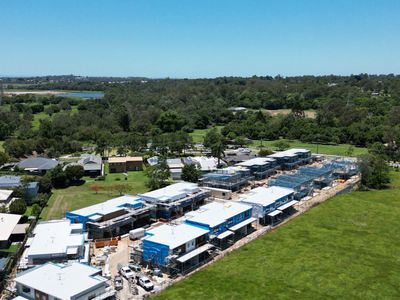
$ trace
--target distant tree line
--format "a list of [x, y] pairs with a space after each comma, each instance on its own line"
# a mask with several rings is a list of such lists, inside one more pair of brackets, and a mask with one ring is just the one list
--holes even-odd
[[[23, 95], [6, 98], [6, 105], [0, 108], [0, 140], [5, 140], [4, 147], [9, 157], [22, 157], [35, 152], [52, 156], [80, 151], [84, 145], [94, 145], [99, 153], [106, 154], [109, 149], [116, 149], [121, 156], [133, 152], [143, 152], [150, 144], [152, 150], [162, 155], [180, 154], [193, 145], [189, 133], [196, 129], [203, 129], [219, 125], [223, 127], [220, 133], [224, 140], [224, 146], [212, 141], [206, 142], [217, 153], [228, 143], [244, 145], [251, 139], [265, 140], [286, 139], [297, 139], [305, 142], [330, 144], [347, 143], [357, 146], [368, 146], [378, 142], [386, 145], [385, 152], [392, 159], [400, 159], [400, 77], [393, 75], [373, 75], [361, 74], [349, 76], [253, 77], [248, 78], [228, 77], [209, 79], [181, 79], [135, 80], [124, 83], [102, 83], [106, 94], [103, 99], [78, 101], [49, 96], [44, 97]], [[290, 109], [290, 114], [274, 116], [267, 112], [271, 109]], [[246, 112], [233, 112], [230, 107], [246, 107]], [[315, 110], [315, 118], [306, 117], [305, 110]], [[66, 82], [64, 88], [69, 89], [78, 82]], [[38, 112], [42, 113], [40, 120], [33, 121]]]

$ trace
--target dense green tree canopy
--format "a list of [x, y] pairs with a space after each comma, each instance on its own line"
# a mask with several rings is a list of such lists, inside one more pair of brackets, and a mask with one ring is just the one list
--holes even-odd
[[9, 212], [12, 214], [16, 214], [23, 215], [25, 212], [27, 207], [25, 202], [24, 200], [19, 198], [12, 202], [9, 207]]
[[194, 163], [189, 165], [187, 164], [182, 168], [182, 172], [181, 179], [185, 181], [190, 182], [196, 183], [198, 182], [201, 175], [201, 172]]
[[[269, 76], [245, 78], [235, 77], [224, 77], [212, 79], [162, 79], [150, 80], [134, 79], [121, 83], [111, 83], [94, 78], [84, 84], [70, 80], [70, 90], [82, 85], [90, 89], [101, 87], [105, 92], [104, 99], [84, 100], [50, 96], [22, 95], [5, 98], [5, 105], [0, 108], [0, 140], [5, 140], [4, 149], [12, 157], [25, 157], [34, 151], [52, 156], [80, 151], [85, 144], [95, 144], [98, 153], [107, 154], [109, 149], [115, 148], [121, 153], [144, 151], [151, 142], [162, 154], [182, 152], [191, 145], [182, 132], [187, 133], [194, 129], [204, 129], [218, 125], [223, 127], [221, 131], [227, 142], [242, 144], [248, 139], [273, 140], [281, 138], [301, 140], [305, 142], [335, 144], [348, 143], [358, 146], [367, 146], [377, 142], [388, 144], [388, 153], [394, 158], [399, 156], [400, 122], [400, 76], [359, 74], [350, 76], [325, 76], [273, 77]], [[37, 83], [36, 88], [68, 87], [67, 77], [59, 77], [55, 82], [43, 84]], [[269, 110], [285, 109], [291, 113], [278, 115]], [[246, 112], [233, 112], [232, 107], [246, 107]], [[176, 145], [170, 142], [174, 139], [180, 141]], [[311, 110], [316, 117], [308, 117]], [[45, 115], [37, 118], [38, 111]]]

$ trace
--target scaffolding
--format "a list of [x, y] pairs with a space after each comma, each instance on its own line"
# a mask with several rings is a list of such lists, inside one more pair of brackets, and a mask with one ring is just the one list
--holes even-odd
[[205, 203], [206, 199], [211, 196], [211, 191], [200, 190], [200, 191], [190, 195], [178, 200], [166, 203], [162, 201], [156, 201], [152, 202], [156, 205], [156, 210], [154, 216], [158, 218], [169, 220], [169, 219], [183, 216], [187, 212], [195, 210]]
[[295, 190], [294, 199], [300, 199], [309, 195], [313, 192], [314, 187], [313, 183], [315, 178], [309, 175], [304, 175], [297, 173], [293, 174], [279, 176], [275, 179], [270, 182], [269, 186], [279, 186], [289, 188]]
[[254, 176], [252, 176], [249, 169], [245, 168], [233, 168], [229, 168], [218, 170], [214, 172], [210, 173], [204, 175], [200, 182], [202, 186], [217, 188], [225, 189], [233, 191], [236, 191], [248, 185], [250, 181], [254, 180]]
[[299, 174], [310, 176], [314, 178], [314, 188], [320, 189], [331, 185], [335, 178], [333, 174], [334, 170], [334, 168], [331, 164], [327, 164], [321, 167], [302, 167], [298, 170]]
[[353, 176], [358, 174], [359, 170], [359, 166], [356, 160], [348, 159], [335, 159], [329, 164], [331, 164], [333, 169], [334, 169], [334, 175], [336, 178], [347, 179]]

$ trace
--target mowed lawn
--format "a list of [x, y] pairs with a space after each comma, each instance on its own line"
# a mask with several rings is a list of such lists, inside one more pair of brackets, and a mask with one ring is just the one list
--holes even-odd
[[[298, 141], [285, 140], [290, 146], [290, 148], [305, 148], [310, 149], [312, 153], [316, 153], [329, 155], [333, 155], [348, 156], [348, 150], [350, 146], [349, 144], [327, 145], [305, 143]], [[274, 145], [278, 140], [267, 141], [253, 140], [251, 146], [258, 148], [262, 146], [276, 151]], [[354, 147], [353, 150], [352, 156], [358, 156], [364, 154], [368, 152], [367, 148], [359, 147]]]
[[40, 125], [40, 121], [46, 119], [50, 118], [50, 116], [44, 112], [40, 112], [33, 115], [32, 127], [34, 130], [38, 130]]
[[[38, 130], [40, 126], [40, 121], [42, 120], [52, 118], [48, 114], [44, 112], [40, 112], [33, 115], [32, 127], [34, 130]], [[71, 106], [71, 113], [76, 113], [78, 110], [77, 106]]]
[[[121, 173], [108, 174], [105, 181], [94, 181], [94, 178], [85, 177], [85, 184], [78, 186], [72, 186], [65, 189], [54, 189], [48, 204], [44, 209], [40, 217], [45, 220], [56, 219], [65, 217], [65, 213], [68, 211], [77, 209], [103, 202], [105, 201], [119, 196], [118, 192], [112, 190], [112, 187], [118, 185], [126, 184], [130, 187], [126, 194], [134, 194], [147, 191], [147, 187], [145, 185], [147, 178], [143, 171], [139, 172], [129, 172], [126, 180], [124, 175]], [[101, 189], [97, 194], [90, 188], [93, 184], [100, 186]], [[118, 178], [121, 180], [116, 180]]]
[[212, 265], [169, 288], [157, 298], [162, 299], [400, 299], [400, 178], [399, 173], [393, 173], [395, 181], [391, 189], [380, 191], [356, 192], [335, 197], [296, 218], [287, 224], [239, 249]]
[[[271, 115], [272, 116], [283, 115], [287, 115], [291, 113], [293, 111], [290, 109], [259, 109], [263, 112], [265, 112]], [[315, 119], [314, 118], [316, 117], [316, 111], [312, 109], [310, 109], [304, 111], [306, 117]], [[255, 112], [260, 111], [257, 109], [249, 109], [247, 110]]]
[[[204, 141], [204, 137], [207, 133], [207, 132], [211, 130], [211, 128], [206, 128], [208, 129], [196, 129], [192, 132], [188, 134], [192, 137], [194, 143], [203, 143]], [[217, 129], [220, 130], [224, 127], [222, 126], [216, 126]]]
[[[318, 145], [309, 143], [305, 143], [298, 141], [284, 140], [290, 144], [290, 148], [306, 148], [312, 151], [312, 153], [317, 153], [321, 154], [334, 155], [347, 156], [350, 145], [349, 144], [327, 145]], [[252, 148], [258, 148], [262, 147], [269, 148], [273, 150], [276, 150], [274, 145], [278, 140], [267, 141], [253, 140], [249, 146]], [[192, 138], [194, 143], [203, 143], [205, 134], [211, 129], [195, 129], [190, 135]], [[367, 153], [367, 149], [360, 147], [354, 147], [353, 150], [352, 156], [358, 156]], [[223, 126], [217, 126], [220, 131]]]

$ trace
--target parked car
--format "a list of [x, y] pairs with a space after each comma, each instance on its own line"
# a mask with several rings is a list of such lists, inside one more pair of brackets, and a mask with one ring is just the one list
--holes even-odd
[[153, 290], [154, 289], [154, 285], [151, 281], [147, 276], [140, 276], [138, 280], [138, 284], [142, 287], [147, 291]]
[[154, 270], [153, 268], [152, 275], [155, 276], [161, 277], [163, 276], [161, 270], [157, 268], [155, 268]]
[[114, 286], [115, 290], [119, 290], [123, 289], [123, 280], [121, 276], [116, 276], [114, 279]]
[[125, 277], [125, 278], [129, 280], [130, 279], [135, 277], [135, 273], [127, 266], [124, 266], [120, 268], [120, 271], [119, 269], [121, 275]]
[[128, 265], [131, 270], [135, 272], [139, 272], [141, 271], [141, 267], [140, 266], [136, 264], [131, 263]]

